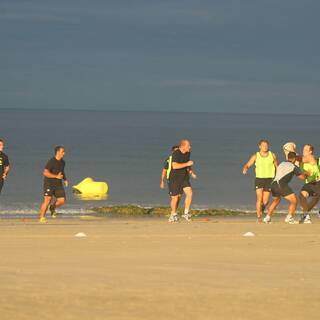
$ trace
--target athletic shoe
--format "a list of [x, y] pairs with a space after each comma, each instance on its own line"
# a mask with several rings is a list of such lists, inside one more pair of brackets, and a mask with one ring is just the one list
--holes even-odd
[[290, 224], [298, 224], [299, 222], [295, 220], [294, 219], [292, 216], [287, 216], [285, 219], [285, 223]]
[[300, 222], [299, 220], [299, 224], [311, 224], [312, 222], [309, 214], [303, 214], [301, 217]]
[[47, 219], [44, 217], [43, 217], [39, 219], [39, 223], [44, 224], [48, 223], [47, 222]]
[[57, 214], [55, 210], [55, 206], [54, 205], [50, 205], [49, 208], [49, 212], [50, 210], [51, 216], [52, 218], [56, 218], [57, 216]]
[[181, 217], [185, 219], [187, 221], [191, 221], [191, 214], [183, 214]]
[[170, 222], [175, 223], [173, 222], [178, 222], [179, 219], [177, 214], [171, 214], [168, 220]]
[[268, 215], [266, 215], [266, 216], [263, 220], [264, 223], [269, 224], [271, 223], [271, 217]]

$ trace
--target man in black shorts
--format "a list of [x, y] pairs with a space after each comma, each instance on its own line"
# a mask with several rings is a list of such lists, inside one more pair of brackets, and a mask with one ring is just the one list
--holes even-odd
[[4, 140], [0, 139], [0, 195], [1, 193], [5, 179], [6, 179], [8, 174], [10, 170], [10, 166], [8, 156], [3, 152], [4, 148]]
[[[65, 202], [66, 197], [63, 185], [63, 180], [67, 187], [68, 183], [64, 170], [65, 168], [65, 162], [63, 158], [65, 154], [65, 149], [61, 146], [57, 146], [54, 151], [55, 151], [55, 156], [48, 161], [46, 166], [43, 172], [44, 180], [44, 200], [41, 206], [40, 211], [40, 223], [47, 223], [45, 216], [46, 212], [49, 206], [52, 217], [55, 217], [55, 209], [63, 205]], [[56, 199], [55, 202], [50, 205], [53, 195]]]
[[189, 176], [191, 176], [196, 179], [196, 175], [192, 172], [193, 161], [190, 160], [190, 154], [191, 146], [189, 141], [185, 139], [180, 141], [179, 148], [173, 152], [172, 157], [172, 168], [169, 179], [169, 193], [171, 197], [171, 214], [169, 218], [169, 222], [174, 222], [178, 221], [177, 210], [179, 199], [184, 192], [186, 196], [185, 201], [185, 206], [184, 213], [181, 217], [185, 218], [188, 222], [191, 218], [189, 212], [192, 201], [192, 189]]
[[301, 181], [305, 179], [308, 173], [302, 173], [299, 167], [295, 166], [294, 164], [296, 161], [296, 153], [290, 151], [287, 156], [288, 160], [283, 162], [278, 166], [276, 175], [271, 185], [271, 190], [273, 199], [268, 209], [267, 215], [263, 220], [264, 223], [271, 223], [271, 217], [274, 211], [279, 204], [282, 197], [286, 199], [289, 202], [288, 213], [287, 217], [285, 218], [285, 222], [290, 224], [294, 224], [298, 223], [293, 218], [297, 205], [298, 200], [295, 194], [289, 185], [289, 183], [295, 174]]

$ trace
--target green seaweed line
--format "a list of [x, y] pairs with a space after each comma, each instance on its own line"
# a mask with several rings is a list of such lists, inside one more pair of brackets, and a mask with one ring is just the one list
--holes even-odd
[[[170, 213], [170, 208], [166, 207], [155, 207], [149, 208], [133, 205], [121, 205], [123, 206], [118, 206], [98, 207], [91, 209], [95, 212], [100, 214], [113, 215], [142, 216], [140, 215], [149, 216], [168, 216]], [[231, 210], [215, 208], [211, 208], [207, 209], [194, 209], [190, 211], [193, 216], [241, 216], [245, 215], [248, 216], [254, 214], [251, 212], [239, 211], [235, 210]], [[178, 209], [178, 213], [183, 213], [182, 209]]]

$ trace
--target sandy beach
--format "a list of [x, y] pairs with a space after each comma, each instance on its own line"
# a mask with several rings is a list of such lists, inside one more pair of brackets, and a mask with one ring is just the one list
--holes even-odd
[[[318, 319], [320, 303], [320, 222], [315, 217], [313, 225], [286, 225], [279, 219], [270, 225], [256, 224], [249, 219], [203, 218], [187, 223], [170, 224], [163, 218], [79, 218], [50, 220], [47, 225], [40, 225], [33, 219], [0, 219], [0, 312], [2, 320], [37, 319]], [[243, 237], [244, 232], [253, 231], [256, 237]], [[88, 236], [80, 239], [73, 235], [81, 231]]]

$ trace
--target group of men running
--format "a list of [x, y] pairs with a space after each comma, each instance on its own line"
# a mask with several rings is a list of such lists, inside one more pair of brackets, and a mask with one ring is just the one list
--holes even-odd
[[[43, 171], [44, 180], [43, 187], [43, 193], [44, 197], [40, 208], [39, 219], [39, 223], [46, 223], [47, 221], [45, 216], [48, 209], [49, 209], [53, 218], [57, 217], [56, 216], [56, 209], [64, 204], [66, 199], [66, 196], [63, 184], [68, 185], [68, 182], [65, 173], [65, 162], [63, 158], [65, 154], [65, 148], [62, 146], [57, 146], [54, 150], [54, 156], [47, 163]], [[8, 156], [3, 152], [5, 144], [4, 140], [0, 139], [0, 194], [2, 189], [4, 182], [10, 170], [10, 165]]]
[[[304, 224], [311, 223], [310, 212], [316, 205], [320, 198], [320, 160], [314, 156], [314, 147], [310, 144], [304, 145], [302, 155], [296, 154], [296, 146], [293, 142], [285, 145], [284, 149], [286, 160], [279, 164], [276, 155], [269, 150], [269, 142], [264, 139], [259, 141], [259, 151], [253, 154], [248, 161], [243, 167], [242, 171], [245, 175], [249, 168], [255, 164], [255, 174], [256, 208], [257, 222], [271, 223], [271, 217], [283, 197], [289, 202], [288, 213], [285, 219], [285, 223], [294, 224], [299, 223]], [[294, 175], [305, 182], [299, 195], [302, 212], [299, 222], [294, 220], [294, 216], [298, 203], [298, 199], [289, 184]], [[271, 193], [273, 198], [267, 210], [266, 216], [263, 218], [264, 211], [267, 207]]]
[[[294, 216], [298, 203], [298, 199], [289, 184], [293, 177], [296, 176], [305, 182], [299, 195], [302, 212], [299, 223], [311, 223], [310, 212], [320, 200], [320, 160], [314, 156], [314, 147], [310, 144], [304, 145], [302, 155], [296, 154], [296, 144], [288, 143], [288, 147], [283, 149], [287, 159], [279, 164], [276, 155], [269, 150], [269, 142], [264, 139], [259, 142], [259, 150], [251, 156], [249, 160], [243, 167], [242, 171], [245, 175], [251, 166], [255, 165], [256, 214], [259, 222], [270, 223], [272, 215], [283, 197], [289, 202], [288, 213], [285, 219], [285, 223], [295, 224]], [[171, 155], [166, 159], [161, 173], [160, 188], [164, 190], [164, 180], [167, 179], [170, 198], [171, 213], [168, 222], [176, 222], [180, 220], [177, 211], [182, 195], [185, 194], [184, 212], [181, 217], [188, 221], [191, 220], [190, 208], [192, 203], [193, 192], [189, 178], [197, 179], [193, 169], [194, 162], [190, 160], [191, 150], [191, 145], [189, 140], [183, 138], [177, 146], [173, 146]], [[49, 208], [52, 217], [56, 217], [56, 209], [65, 203], [66, 197], [64, 186], [68, 184], [65, 172], [65, 164], [64, 157], [66, 149], [62, 146], [57, 146], [54, 150], [54, 156], [47, 163], [43, 171], [44, 181], [43, 190], [44, 198], [40, 208], [39, 220], [42, 224], [47, 222], [45, 215]], [[9, 157], [3, 152], [5, 143], [0, 138], [0, 194], [6, 178], [10, 170]], [[269, 200], [271, 193], [273, 198], [268, 207]], [[266, 215], [263, 219], [263, 213], [267, 207]]]

